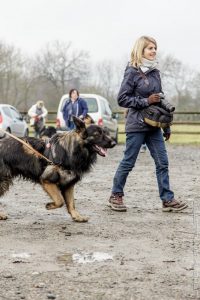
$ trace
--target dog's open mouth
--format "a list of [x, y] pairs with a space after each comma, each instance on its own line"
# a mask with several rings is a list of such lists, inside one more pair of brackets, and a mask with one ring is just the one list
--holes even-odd
[[107, 154], [107, 149], [101, 147], [95, 144], [94, 146], [93, 144], [93, 149], [101, 156], [105, 157]]

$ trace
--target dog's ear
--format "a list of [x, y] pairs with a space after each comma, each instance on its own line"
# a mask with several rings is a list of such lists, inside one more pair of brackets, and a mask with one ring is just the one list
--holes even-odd
[[76, 127], [76, 132], [81, 133], [84, 135], [86, 132], [86, 127], [84, 122], [79, 118], [75, 116], [73, 116], [73, 121]]

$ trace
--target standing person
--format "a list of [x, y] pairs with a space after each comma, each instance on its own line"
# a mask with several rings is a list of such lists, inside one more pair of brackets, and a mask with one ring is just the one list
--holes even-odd
[[34, 128], [35, 132], [35, 136], [36, 138], [40, 137], [40, 133], [44, 127], [45, 125], [45, 119], [48, 113], [48, 112], [44, 105], [44, 102], [40, 100], [39, 100], [29, 109], [28, 114], [31, 118], [30, 121], [30, 125]]
[[158, 63], [156, 59], [157, 44], [154, 38], [145, 36], [141, 36], [136, 42], [131, 54], [131, 58], [130, 62], [126, 68], [124, 76], [118, 96], [118, 104], [123, 107], [128, 108], [128, 113], [126, 121], [126, 146], [123, 158], [119, 165], [114, 177], [113, 182], [112, 194], [109, 199], [109, 205], [112, 210], [121, 211], [126, 211], [127, 209], [123, 201], [124, 192], [124, 188], [128, 174], [133, 168], [142, 144], [146, 143], [153, 158], [156, 166], [156, 173], [160, 198], [162, 201], [162, 211], [179, 211], [184, 209], [188, 206], [185, 202], [179, 201], [174, 199], [174, 193], [170, 188], [168, 170], [168, 158], [163, 137], [164, 136], [166, 141], [170, 139], [170, 127], [164, 129], [164, 133], [162, 134], [161, 129], [146, 124], [143, 119], [140, 110], [153, 104], [160, 105], [160, 94], [162, 91], [161, 81], [159, 71], [157, 68]]
[[80, 118], [84, 120], [85, 116], [86, 117], [88, 110], [87, 102], [82, 98], [79, 97], [79, 93], [77, 89], [71, 89], [69, 92], [69, 98], [65, 103], [64, 107], [63, 108], [63, 117], [68, 130], [71, 130], [75, 128], [75, 125], [72, 118], [73, 115]]

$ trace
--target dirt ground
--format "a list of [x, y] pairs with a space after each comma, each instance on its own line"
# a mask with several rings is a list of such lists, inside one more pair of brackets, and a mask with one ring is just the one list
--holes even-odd
[[162, 213], [158, 194], [154, 166], [153, 162], [148, 152], [140, 154], [134, 171], [130, 173], [125, 190], [126, 194], [125, 200], [129, 210], [125, 213], [113, 212], [106, 206], [112, 183], [112, 179], [118, 163], [122, 157], [124, 146], [120, 145], [110, 150], [107, 158], [100, 158], [91, 173], [87, 174], [82, 181], [76, 188], [76, 206], [79, 212], [90, 217], [89, 223], [74, 223], [66, 212], [65, 207], [52, 211], [47, 211], [44, 204], [49, 201], [48, 197], [39, 186], [21, 181], [17, 181], [6, 196], [0, 199], [0, 210], [6, 211], [10, 217], [6, 220], [0, 222], [0, 300], [23, 299], [32, 300], [55, 299], [63, 300], [84, 299], [133, 299], [200, 299], [200, 240], [199, 233], [200, 211], [200, 148], [193, 146], [167, 146], [170, 162], [170, 170], [171, 186], [177, 197], [188, 201], [190, 207], [182, 213]]

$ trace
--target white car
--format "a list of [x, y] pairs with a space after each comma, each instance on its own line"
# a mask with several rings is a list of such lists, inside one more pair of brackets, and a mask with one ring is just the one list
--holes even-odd
[[[22, 116], [16, 108], [10, 105], [6, 104], [0, 104], [0, 128], [18, 137], [23, 137], [28, 136], [29, 132], [27, 123], [26, 122], [23, 118]], [[0, 131], [1, 134], [1, 130]]]
[[[118, 124], [116, 116], [112, 113], [108, 100], [101, 96], [96, 94], [80, 94], [79, 97], [84, 99], [87, 103], [88, 107], [88, 113], [97, 125], [107, 128], [112, 138], [113, 137], [117, 143], [118, 139]], [[65, 103], [69, 98], [68, 94], [62, 96], [58, 107], [56, 126], [58, 130], [66, 130], [66, 126], [63, 117], [62, 111]]]

